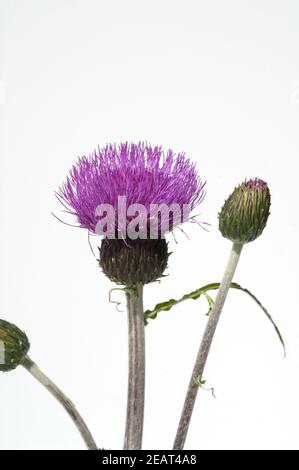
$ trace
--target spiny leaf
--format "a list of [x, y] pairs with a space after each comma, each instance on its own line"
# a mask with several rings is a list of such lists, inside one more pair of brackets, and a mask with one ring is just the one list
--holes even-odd
[[205, 295], [207, 290], [209, 290], [210, 286], [212, 286], [212, 289], [215, 284], [210, 284], [208, 285], [184, 295], [179, 299], [173, 299], [173, 298], [167, 301], [163, 302], [157, 304], [153, 310], [148, 310], [144, 313], [146, 322], [149, 319], [155, 319], [160, 311], [169, 311], [173, 306], [177, 305], [182, 302], [189, 299], [195, 299], [193, 300], [199, 299], [201, 295]]
[[[212, 309], [213, 303], [213, 299], [206, 293], [212, 290], [216, 290], [220, 287], [220, 283], [210, 283], [200, 288], [182, 296], [181, 298], [177, 299], [171, 299], [167, 301], [160, 303], [155, 306], [153, 310], [148, 310], [144, 312], [145, 320], [145, 324], [147, 324], [149, 319], [155, 319], [160, 311], [169, 311], [173, 306], [177, 305], [186, 300], [191, 299], [195, 300], [200, 298], [203, 294], [208, 301], [209, 307], [208, 315]], [[286, 354], [286, 350], [284, 341], [279, 329], [275, 322], [270, 314], [257, 297], [251, 292], [247, 289], [234, 282], [229, 287], [235, 289], [240, 290], [250, 296], [257, 304], [262, 310], [274, 328], [277, 335], [283, 347], [284, 353], [284, 357]]]

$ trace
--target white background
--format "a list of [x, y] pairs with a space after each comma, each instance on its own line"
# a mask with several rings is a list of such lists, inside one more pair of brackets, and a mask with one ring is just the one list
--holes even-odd
[[[187, 153], [197, 163], [200, 174], [207, 180], [207, 197], [200, 208], [202, 219], [212, 224], [209, 234], [192, 224], [185, 225], [190, 241], [177, 230], [177, 246], [170, 236], [172, 254], [168, 271], [169, 277], [145, 288], [145, 308], [153, 307], [156, 302], [181, 295], [208, 282], [220, 280], [231, 245], [217, 230], [217, 212], [233, 187], [247, 177], [258, 176], [268, 181], [272, 194], [272, 211], [266, 231], [257, 241], [245, 247], [235, 280], [252, 290], [262, 300], [280, 326], [287, 345], [286, 361], [273, 329], [257, 306], [242, 293], [231, 291], [222, 316], [205, 373], [207, 384], [215, 388], [217, 400], [208, 392], [200, 391], [186, 445], [190, 449], [299, 449], [299, 312], [296, 304], [298, 259], [299, 41], [299, 5], [297, 0], [220, 1], [122, 0], [0, 0], [1, 47], [0, 52], [1, 105], [0, 216], [0, 316], [26, 330], [32, 344], [30, 356], [72, 398], [90, 426], [100, 447], [115, 449], [122, 448], [126, 404], [127, 372], [127, 329], [125, 312], [119, 313], [107, 298], [112, 285], [101, 273], [87, 243], [87, 232], [60, 224], [50, 213], [63, 214], [53, 195], [77, 157], [109, 142], [146, 140]], [[171, 449], [189, 377], [206, 320], [206, 302], [188, 301], [150, 323], [146, 329], [147, 355], [144, 449]], [[85, 448], [79, 435], [60, 405], [20, 366], [16, 371], [0, 375], [0, 449], [68, 449]], [[122, 293], [114, 293], [115, 297], [125, 304]]]

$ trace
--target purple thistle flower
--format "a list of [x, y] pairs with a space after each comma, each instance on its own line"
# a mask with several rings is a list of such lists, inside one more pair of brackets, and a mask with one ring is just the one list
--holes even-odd
[[245, 181], [245, 186], [248, 188], [254, 189], [267, 188], [267, 183], [261, 179], [257, 178], [253, 178], [255, 179], [250, 179], [249, 181]]
[[[100, 218], [95, 211], [100, 204], [108, 204], [112, 206], [117, 214], [119, 196], [125, 196], [127, 207], [133, 204], [141, 204], [146, 208], [148, 216], [146, 221], [148, 225], [151, 204], [165, 204], [169, 206], [176, 203], [182, 210], [184, 205], [188, 205], [191, 211], [194, 207], [201, 203], [205, 195], [204, 188], [205, 184], [198, 175], [195, 165], [182, 153], [175, 154], [171, 149], [166, 152], [159, 146], [153, 147], [143, 141], [137, 144], [125, 142], [118, 145], [109, 144], [105, 147], [96, 151], [88, 157], [82, 156], [72, 168], [65, 182], [59, 189], [56, 195], [67, 211], [69, 213], [76, 216], [79, 227], [87, 229], [91, 232], [96, 233], [96, 226]], [[174, 220], [170, 225], [170, 230], [177, 224]], [[129, 223], [131, 217], [127, 217], [125, 224]]]

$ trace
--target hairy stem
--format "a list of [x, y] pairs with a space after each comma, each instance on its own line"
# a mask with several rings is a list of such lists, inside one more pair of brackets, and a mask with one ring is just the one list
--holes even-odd
[[127, 293], [128, 321], [129, 361], [128, 386], [127, 407], [127, 413], [125, 434], [124, 447], [125, 450], [140, 450], [142, 446], [143, 420], [144, 412], [145, 365], [145, 349], [144, 326], [143, 295], [143, 286], [139, 283], [136, 288], [128, 289]]
[[56, 385], [50, 380], [28, 356], [26, 356], [22, 363], [22, 366], [39, 382], [53, 395], [64, 408], [71, 418], [76, 426], [82, 437], [86, 445], [89, 450], [97, 450], [97, 446], [86, 424], [74, 405]]
[[239, 260], [243, 245], [234, 243], [231, 252], [229, 260], [220, 286], [205, 329], [198, 353], [187, 392], [180, 420], [173, 448], [178, 450], [183, 449], [189, 427], [194, 406], [200, 384], [210, 349], [213, 338], [227, 294]]

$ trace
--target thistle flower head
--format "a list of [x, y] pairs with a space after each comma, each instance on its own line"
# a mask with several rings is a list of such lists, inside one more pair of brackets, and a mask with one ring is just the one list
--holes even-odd
[[145, 284], [152, 282], [162, 277], [167, 266], [169, 255], [167, 243], [165, 239], [137, 239], [133, 241], [129, 240], [125, 243], [121, 240], [116, 239], [112, 240], [104, 238], [99, 249], [99, 263], [105, 275], [112, 281], [125, 286], [132, 286], [138, 283]]
[[225, 202], [219, 214], [219, 228], [223, 236], [234, 242], [244, 244], [255, 240], [263, 231], [266, 225], [270, 211], [270, 192], [267, 183], [260, 179], [256, 178], [244, 182], [236, 188]]
[[0, 320], [0, 371], [6, 372], [14, 369], [21, 364], [28, 352], [30, 345], [27, 337], [25, 333], [21, 331], [18, 327], [4, 320]]
[[[182, 210], [184, 205], [188, 205], [191, 210], [202, 201], [204, 194], [204, 184], [198, 175], [194, 164], [182, 153], [175, 155], [173, 151], [169, 150], [165, 153], [160, 146], [152, 146], [144, 142], [136, 144], [125, 142], [118, 146], [109, 144], [105, 148], [100, 148], [88, 157], [81, 157], [72, 168], [68, 177], [56, 194], [58, 198], [70, 214], [74, 215], [80, 227], [88, 229], [90, 232], [97, 233], [96, 227], [100, 217], [96, 209], [103, 204], [111, 206], [115, 210], [116, 220], [119, 209], [119, 196], [125, 196], [127, 207], [138, 203], [146, 209], [144, 224], [148, 225], [151, 216], [150, 204], [178, 205]], [[126, 215], [125, 226], [131, 221], [133, 215]], [[170, 230], [178, 223], [171, 217], [170, 224]], [[116, 226], [116, 232], [120, 228]]]
[[117, 146], [110, 144], [87, 157], [81, 157], [72, 168], [68, 177], [56, 194], [58, 198], [68, 212], [76, 217], [78, 226], [96, 234], [104, 235], [99, 252], [99, 263], [103, 271], [112, 281], [129, 286], [139, 283], [145, 284], [161, 277], [166, 267], [169, 255], [164, 235], [178, 225], [188, 220], [192, 209], [200, 203], [204, 197], [204, 183], [198, 175], [195, 165], [182, 153], [175, 155], [171, 149], [166, 152], [159, 146], [152, 146], [144, 142], [136, 144], [126, 142]]

